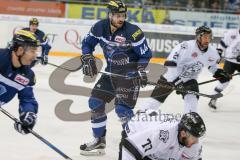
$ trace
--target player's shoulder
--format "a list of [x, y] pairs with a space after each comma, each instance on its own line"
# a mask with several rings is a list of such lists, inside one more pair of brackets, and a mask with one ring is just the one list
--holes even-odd
[[9, 60], [11, 56], [10, 51], [11, 53], [10, 49], [5, 48], [1, 48], [0, 51], [0, 59], [1, 63], [4, 63], [8, 61], [8, 58]]
[[144, 34], [142, 30], [141, 31], [140, 27], [134, 24], [130, 23], [126, 21], [125, 20], [125, 24], [124, 25], [126, 26], [124, 26], [127, 33], [127, 35], [131, 36], [129, 38], [133, 41], [138, 42], [136, 41], [142, 40], [143, 37], [144, 39]]
[[108, 19], [104, 19], [100, 20], [93, 24], [92, 29], [96, 30], [100, 30], [108, 26], [109, 28], [110, 23]]
[[44, 36], [45, 35], [44, 31], [43, 31], [39, 29], [37, 29], [35, 33], [35, 34], [39, 36], [40, 34], [40, 36]]
[[208, 51], [207, 51], [211, 56], [212, 57], [218, 60], [219, 58], [220, 60], [220, 55], [219, 55], [217, 50], [216, 47], [215, 47], [211, 45], [208, 46]]
[[176, 48], [178, 48], [182, 50], [186, 50], [189, 49], [195, 45], [195, 41], [193, 40], [189, 40], [187, 41], [183, 41], [176, 46]]
[[104, 34], [103, 30], [109, 29], [110, 25], [109, 27], [110, 23], [108, 19], [103, 19], [98, 21], [92, 26], [91, 31], [91, 33], [95, 35], [96, 36], [102, 36], [103, 32]]
[[156, 127], [158, 132], [154, 134], [158, 134], [159, 139], [158, 140], [164, 143], [170, 144], [171, 143], [175, 140], [178, 134], [178, 122], [168, 122], [161, 124]]
[[123, 22], [126, 24], [124, 24], [127, 29], [131, 32], [134, 32], [140, 29], [140, 30], [142, 29], [138, 28], [140, 27], [135, 24], [133, 24], [127, 21]]
[[22, 28], [22, 30], [30, 31], [30, 28], [29, 27], [26, 27]]
[[226, 37], [229, 37], [231, 39], [235, 39], [239, 34], [239, 29], [230, 29], [228, 30], [224, 33], [225, 38]]
[[230, 29], [228, 30], [224, 33], [231, 35], [235, 35], [239, 34], [239, 29]]

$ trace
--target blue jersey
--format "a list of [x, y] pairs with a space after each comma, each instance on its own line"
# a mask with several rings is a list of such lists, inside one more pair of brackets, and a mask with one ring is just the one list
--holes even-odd
[[19, 112], [32, 112], [37, 113], [38, 109], [38, 104], [34, 97], [33, 90], [32, 86], [35, 84], [35, 77], [34, 73], [31, 69], [30, 66], [23, 66], [19, 68], [14, 68], [12, 62], [12, 51], [9, 49], [0, 49], [0, 103], [2, 104], [7, 103], [12, 100], [15, 96], [17, 94], [18, 94], [18, 98], [20, 102], [19, 105]]
[[[44, 32], [38, 29], [37, 29], [35, 33], [35, 34], [40, 42], [41, 43], [42, 51], [42, 56], [47, 55], [48, 55], [51, 48], [52, 47], [48, 44], [48, 40], [47, 37]], [[31, 31], [30, 30], [30, 28], [23, 28], [23, 30]]]
[[103, 48], [112, 42], [121, 44], [122, 43], [127, 42], [131, 44], [131, 49], [126, 50], [124, 56], [122, 57], [115, 56], [116, 61], [112, 59], [113, 55], [105, 50], [103, 49], [105, 60], [106, 58], [107, 64], [106, 71], [111, 71], [111, 66], [116, 66], [120, 72], [127, 72], [126, 65], [127, 67], [129, 63], [134, 64], [136, 68], [137, 67], [141, 66], [145, 68], [148, 64], [151, 57], [152, 57], [152, 53], [148, 45], [145, 37], [144, 34], [141, 29], [137, 26], [125, 21], [122, 27], [117, 30], [112, 34], [110, 30], [110, 21], [109, 19], [105, 19], [99, 21], [92, 27], [90, 31], [84, 39], [82, 43], [82, 54], [92, 54], [94, 50], [96, 45], [99, 43], [101, 47], [102, 48]]

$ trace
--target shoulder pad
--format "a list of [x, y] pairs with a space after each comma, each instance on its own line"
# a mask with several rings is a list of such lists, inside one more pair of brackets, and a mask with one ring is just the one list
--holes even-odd
[[127, 30], [129, 33], [131, 41], [136, 42], [137, 42], [143, 38], [144, 36], [144, 34], [142, 30], [136, 25], [130, 24], [131, 23], [126, 23]]
[[98, 37], [102, 36], [102, 31], [104, 27], [104, 23], [105, 25], [107, 23], [105, 19], [103, 20], [101, 20], [97, 22], [93, 25], [91, 29], [91, 33], [95, 36]]
[[29, 31], [31, 29], [28, 27], [24, 28], [22, 28], [22, 30], [26, 30]]
[[44, 35], [43, 37], [43, 41], [46, 41], [47, 39], [47, 35]]

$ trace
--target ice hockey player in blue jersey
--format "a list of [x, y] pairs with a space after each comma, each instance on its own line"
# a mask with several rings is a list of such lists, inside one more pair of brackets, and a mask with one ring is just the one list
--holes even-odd
[[86, 143], [80, 146], [80, 153], [83, 155], [98, 155], [105, 154], [106, 140], [105, 141], [106, 129], [106, 125], [107, 117], [105, 113], [105, 104], [111, 102], [115, 97], [115, 111], [121, 121], [123, 128], [126, 123], [133, 115], [133, 109], [136, 103], [140, 87], [145, 87], [147, 82], [147, 75], [145, 69], [149, 62], [152, 56], [152, 52], [148, 46], [145, 36], [141, 29], [137, 26], [125, 21], [127, 16], [126, 14], [127, 8], [123, 2], [119, 0], [110, 0], [107, 7], [109, 11], [108, 14], [108, 18], [99, 21], [92, 27], [90, 31], [84, 39], [82, 43], [82, 54], [81, 59], [83, 67], [83, 74], [91, 77], [95, 76], [98, 72], [95, 58], [93, 54], [95, 46], [99, 43], [103, 51], [107, 65], [104, 71], [127, 76], [128, 78], [117, 76], [116, 77], [104, 74], [100, 78], [95, 85], [91, 93], [91, 96], [89, 100], [89, 107], [91, 110], [91, 121], [94, 139], [94, 142]]
[[44, 32], [38, 29], [39, 23], [38, 19], [36, 18], [31, 18], [29, 22], [29, 27], [25, 28], [22, 29], [25, 30], [26, 30], [31, 32], [35, 34], [40, 42], [41, 44], [42, 51], [41, 55], [39, 55], [37, 56], [37, 60], [33, 62], [32, 66], [34, 66], [38, 61], [39, 63], [39, 60], [42, 65], [46, 65], [48, 62], [48, 55], [51, 48], [51, 47], [48, 43], [49, 40], [48, 39]]
[[23, 30], [20, 30], [15, 33], [13, 37], [11, 46], [4, 49], [0, 49], [0, 106], [7, 103], [13, 99], [17, 94], [19, 101], [19, 118], [21, 123], [15, 123], [14, 126], [17, 131], [23, 134], [29, 133], [28, 128], [32, 129], [34, 126], [36, 121], [38, 109], [38, 104], [34, 96], [32, 87], [35, 83], [35, 76], [33, 71], [31, 70], [30, 65], [36, 58], [37, 54], [37, 48], [40, 44], [35, 34], [31, 32]]

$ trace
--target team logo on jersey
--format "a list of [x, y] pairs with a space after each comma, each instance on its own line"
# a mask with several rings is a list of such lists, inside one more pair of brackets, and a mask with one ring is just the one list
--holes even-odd
[[188, 48], [188, 44], [185, 42], [181, 44], [181, 49], [187, 49]]
[[139, 28], [135, 33], [132, 34], [132, 38], [135, 40], [136, 40], [138, 36], [142, 34], [142, 32]]
[[160, 130], [159, 139], [165, 143], [166, 143], [169, 138], [169, 131], [168, 130], [164, 131], [166, 130]]
[[195, 76], [200, 73], [204, 65], [205, 64], [203, 64], [199, 61], [195, 62], [191, 64], [188, 64], [183, 66], [183, 71], [179, 77], [184, 78], [190, 78]]
[[15, 81], [23, 85], [25, 85], [29, 84], [29, 79], [19, 74], [17, 74], [14, 80]]
[[214, 58], [210, 57], [208, 59], [209, 62], [213, 62], [214, 60]]
[[194, 58], [195, 58], [199, 55], [195, 52], [194, 53], [193, 52], [191, 56]]
[[126, 38], [121, 36], [116, 36], [115, 39], [116, 42], [122, 43], [126, 41]]

